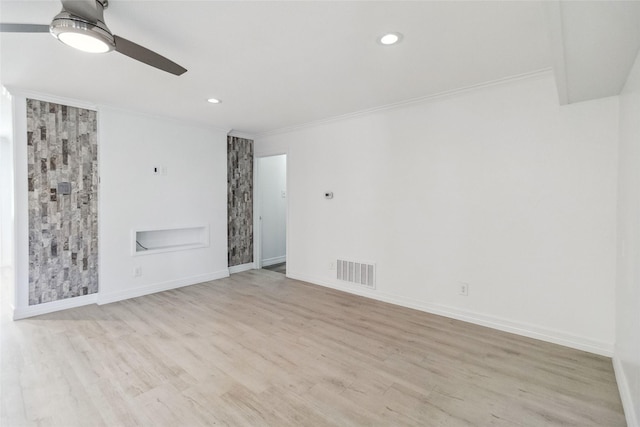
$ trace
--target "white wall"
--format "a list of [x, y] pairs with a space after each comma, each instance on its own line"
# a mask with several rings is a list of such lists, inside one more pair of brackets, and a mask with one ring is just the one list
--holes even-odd
[[[28, 306], [28, 239], [26, 123], [26, 96], [84, 108], [97, 108], [78, 101], [25, 92], [14, 91], [15, 136], [16, 284], [16, 303], [14, 309], [14, 318], [20, 318], [94, 302], [105, 303], [228, 276], [227, 262], [226, 161], [226, 130], [214, 130], [104, 107], [98, 109], [98, 132], [100, 181], [99, 198], [99, 293], [35, 306]], [[208, 225], [210, 246], [202, 248], [137, 256], [132, 255], [132, 230], [199, 226]], [[166, 175], [154, 176], [151, 169], [155, 166], [166, 167]], [[143, 275], [134, 278], [134, 267], [139, 267]]]
[[[107, 302], [163, 289], [210, 280], [228, 275], [227, 264], [227, 210], [226, 131], [205, 129], [101, 107], [99, 111], [100, 177], [100, 287], [99, 302]], [[146, 230], [196, 226], [209, 225], [210, 247], [138, 256], [132, 256], [132, 230]], [[155, 165], [166, 169], [166, 175], [154, 176], [152, 170]], [[134, 278], [133, 272], [139, 266], [143, 275]]]
[[0, 136], [0, 181], [1, 185], [0, 200], [0, 216], [1, 220], [0, 225], [0, 267], [5, 268], [12, 266], [13, 249], [12, 230], [13, 230], [12, 209], [12, 202], [13, 196], [12, 188], [13, 184], [12, 177], [13, 167], [12, 148], [11, 139], [4, 136]]
[[[552, 74], [546, 72], [533, 77], [475, 89], [399, 107], [256, 138], [256, 154], [289, 149], [289, 221], [288, 276], [603, 354], [612, 354], [614, 339], [614, 296], [616, 235], [617, 97], [559, 107]], [[377, 289], [370, 291], [336, 281], [329, 264], [338, 257], [377, 262]], [[469, 297], [457, 295], [460, 282], [470, 283]], [[334, 191], [333, 200], [323, 200], [323, 191]]]
[[[261, 242], [262, 246], [261, 261], [263, 266], [271, 265], [285, 261], [286, 251], [286, 155], [281, 155], [258, 158], [258, 177], [260, 210], [262, 219], [261, 228]], [[285, 191], [284, 198], [281, 192]]]
[[14, 235], [13, 192], [13, 126], [12, 101], [9, 92], [2, 88], [0, 100], [0, 276], [2, 300], [14, 306], [13, 272], [14, 258]]
[[616, 342], [614, 358], [614, 365], [627, 420], [629, 426], [638, 426], [640, 414], [640, 233], [640, 56], [639, 53], [620, 98], [620, 134], [619, 167], [618, 220], [618, 272], [616, 292]]

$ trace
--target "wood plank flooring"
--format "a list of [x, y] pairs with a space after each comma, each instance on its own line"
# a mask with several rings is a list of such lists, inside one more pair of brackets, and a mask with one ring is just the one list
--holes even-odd
[[262, 268], [268, 270], [283, 274], [286, 274], [286, 261], [282, 263], [276, 264], [268, 266]]
[[3, 315], [1, 335], [1, 426], [198, 426], [219, 425], [242, 426], [532, 426], [555, 425], [592, 426], [625, 426], [625, 422], [610, 359], [596, 355], [371, 300], [285, 278], [282, 274], [264, 270], [252, 270], [220, 280], [102, 306], [88, 306], [15, 322]]

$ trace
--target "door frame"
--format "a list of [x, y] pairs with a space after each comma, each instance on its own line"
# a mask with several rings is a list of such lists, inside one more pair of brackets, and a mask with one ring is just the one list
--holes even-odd
[[285, 244], [285, 257], [287, 265], [289, 261], [290, 236], [289, 211], [290, 207], [289, 188], [289, 174], [290, 158], [288, 150], [285, 149], [281, 150], [271, 150], [258, 153], [254, 151], [253, 198], [253, 247], [254, 269], [262, 269], [262, 222], [261, 220], [262, 210], [259, 174], [259, 159], [264, 158], [285, 155], [286, 159], [285, 165], [286, 173], [285, 189], [286, 193]]

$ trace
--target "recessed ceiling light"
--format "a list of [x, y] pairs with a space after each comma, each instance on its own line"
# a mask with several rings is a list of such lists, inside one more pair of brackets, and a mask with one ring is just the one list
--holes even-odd
[[210, 103], [214, 104], [218, 104], [222, 102], [221, 101], [215, 98], [209, 98], [207, 101]]
[[395, 32], [393, 33], [389, 33], [385, 34], [378, 39], [381, 44], [386, 45], [391, 45], [396, 44], [402, 40], [402, 34]]

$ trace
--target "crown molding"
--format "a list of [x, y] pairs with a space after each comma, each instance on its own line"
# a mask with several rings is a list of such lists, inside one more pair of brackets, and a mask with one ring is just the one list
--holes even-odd
[[453, 97], [479, 90], [496, 86], [500, 86], [526, 80], [532, 80], [552, 76], [553, 74], [551, 67], [531, 72], [503, 78], [450, 90], [424, 96], [409, 99], [399, 102], [354, 112], [319, 120], [257, 133], [254, 136], [258, 138], [282, 134], [348, 119], [367, 115], [383, 111], [403, 108], [408, 106], [432, 102], [439, 100]]
[[228, 136], [237, 137], [246, 139], [255, 140], [256, 135], [251, 133], [246, 133], [232, 129], [228, 132]]
[[51, 102], [63, 105], [91, 110], [99, 112], [106, 109], [123, 113], [130, 114], [180, 125], [200, 128], [224, 133], [227, 134], [233, 129], [219, 127], [198, 122], [185, 120], [128, 109], [105, 104], [97, 104], [72, 98], [64, 97], [26, 89], [19, 87], [8, 85], [2, 87], [13, 97], [23, 97], [47, 102]]
[[96, 104], [72, 98], [63, 97], [35, 91], [33, 91], [9, 85], [4, 87], [11, 97], [22, 97], [42, 101], [55, 103], [68, 106], [96, 111], [98, 110], [98, 106]]

